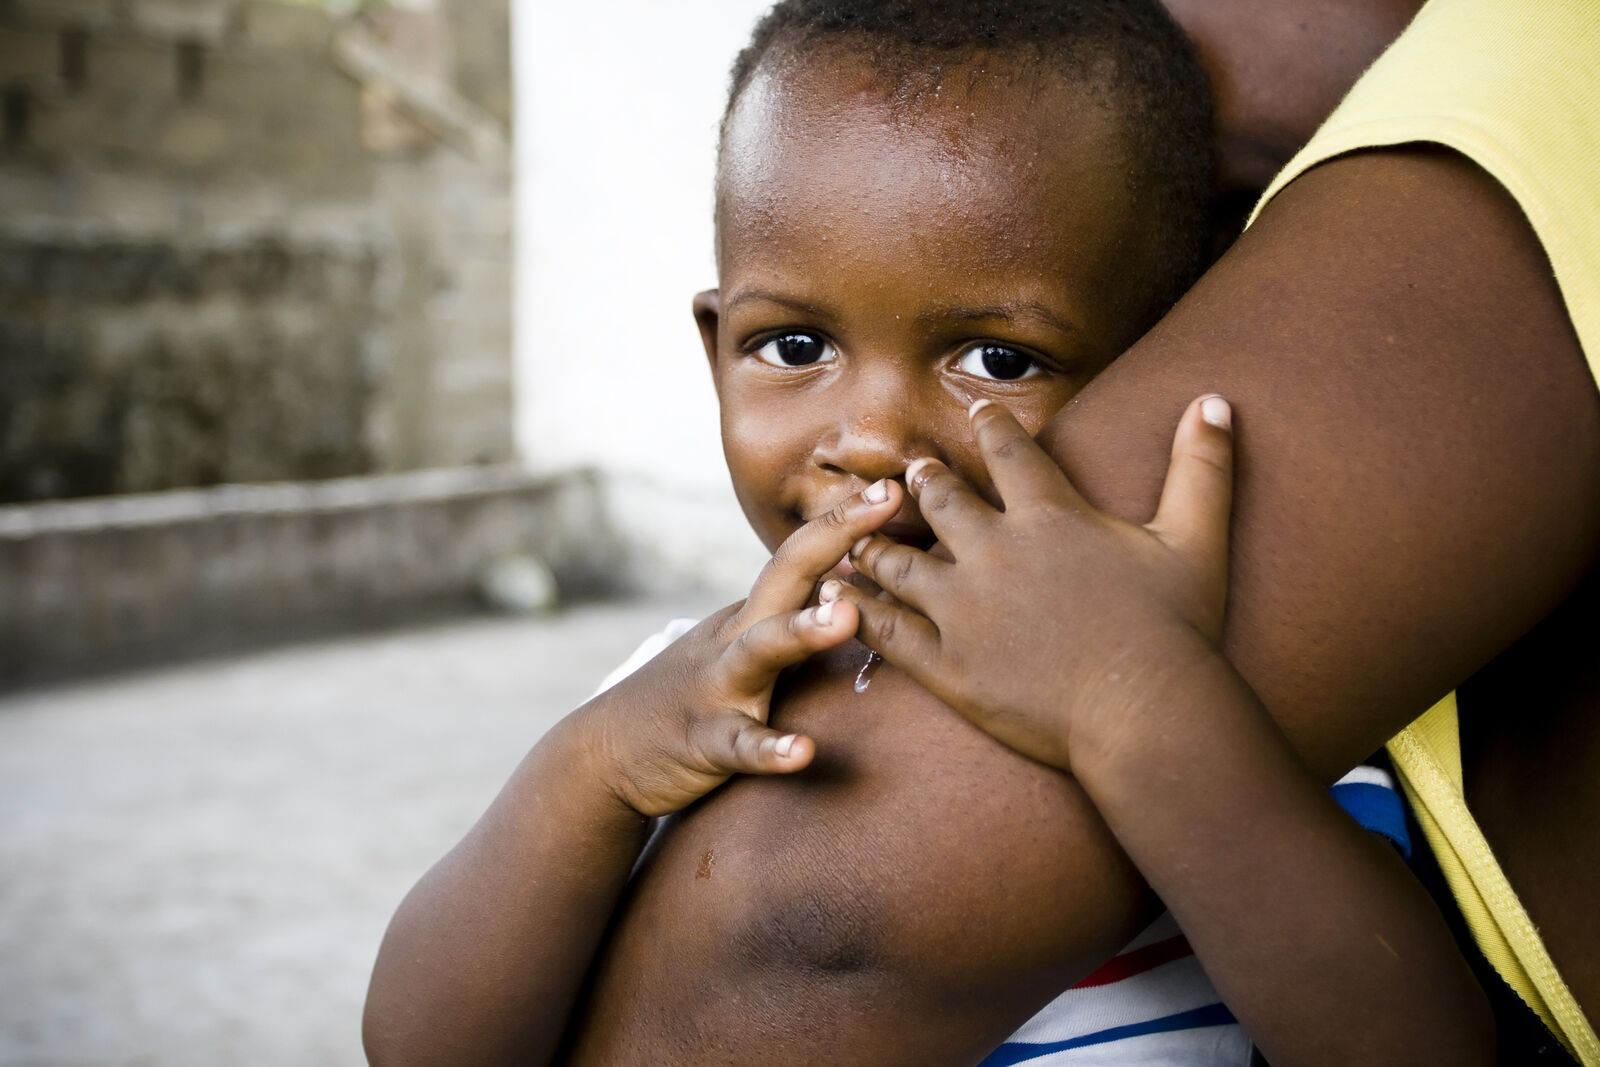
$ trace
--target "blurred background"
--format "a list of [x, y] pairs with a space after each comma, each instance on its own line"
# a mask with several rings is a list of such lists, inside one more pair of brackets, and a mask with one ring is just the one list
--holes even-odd
[[386, 920], [405, 890], [470, 824], [536, 737], [669, 616], [701, 614], [742, 594], [765, 556], [733, 502], [718, 447], [715, 401], [688, 303], [715, 281], [711, 249], [712, 158], [729, 65], [765, 4], [762, 0], [629, 0], [571, 5], [532, 0], [0, 0], [0, 1064], [357, 1064], [364, 984]]

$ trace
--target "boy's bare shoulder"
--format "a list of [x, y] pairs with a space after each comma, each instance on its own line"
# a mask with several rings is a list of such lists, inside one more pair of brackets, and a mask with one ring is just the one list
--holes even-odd
[[911, 1063], [978, 1059], [1062, 989], [1109, 957], [1148, 921], [1154, 902], [1072, 780], [1003, 748], [885, 663], [877, 665], [863, 694], [852, 686], [867, 653], [852, 644], [794, 679], [781, 696], [778, 723], [816, 739], [819, 754], [811, 770], [786, 778], [739, 778], [681, 817], [641, 874], [597, 973], [576, 1047], [576, 1062], [624, 1062], [648, 1048], [681, 1048], [683, 1062], [771, 1060], [776, 1048], [797, 1063], [865, 1061], [889, 1052]]

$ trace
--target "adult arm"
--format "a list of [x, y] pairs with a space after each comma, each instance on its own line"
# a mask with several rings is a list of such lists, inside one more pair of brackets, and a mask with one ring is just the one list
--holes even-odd
[[[1322, 165], [1296, 181], [1162, 323], [1085, 390], [1043, 438], [1091, 504], [1136, 522], [1153, 514], [1174, 423], [1192, 396], [1216, 390], [1233, 401], [1241, 429], [1226, 652], [1316, 777], [1329, 782], [1548, 613], [1591, 566], [1600, 529], [1600, 405], [1539, 245], [1510, 197], [1471, 163], [1451, 154], [1421, 148], [1357, 154]], [[901, 688], [875, 685], [839, 711], [818, 707], [827, 677], [797, 687], [786, 704], [800, 719], [841, 718], [836, 733], [807, 725], [822, 755], [844, 748], [826, 780], [739, 783], [698, 810], [642, 880], [609, 953], [582, 1032], [595, 1063], [670, 1032], [686, 1063], [705, 1050], [780, 1063], [770, 1036], [810, 1037], [793, 1062], [822, 1049], [839, 1063], [885, 1055], [955, 1062], [1000, 1039], [1049, 995], [1139, 928], [1150, 899], [1083, 797], [1065, 779], [1051, 787], [1022, 759], [1007, 762], [952, 728]], [[760, 1027], [725, 1007], [760, 1005]], [[655, 1014], [637, 1011], [641, 997], [664, 1007]]]
[[1198, 391], [1222, 391], [1240, 414], [1239, 465], [1226, 652], [1319, 776], [1328, 779], [1354, 763], [1550, 612], [1586, 574], [1600, 542], [1600, 403], [1545, 257], [1512, 198], [1476, 166], [1452, 153], [1420, 147], [1351, 155], [1314, 168], [1277, 197], [1258, 222], [1154, 331], [1085, 390], [1045, 433], [1044, 441], [1091, 503], [1129, 519], [1152, 513], [1167, 453], [1164, 428]]

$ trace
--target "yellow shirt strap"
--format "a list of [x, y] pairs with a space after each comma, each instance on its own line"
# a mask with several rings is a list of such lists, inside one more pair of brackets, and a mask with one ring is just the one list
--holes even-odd
[[1499, 865], [1464, 800], [1456, 698], [1453, 692], [1390, 741], [1386, 747], [1422, 830], [1476, 942], [1490, 963], [1583, 1067], [1600, 1067], [1600, 1041], [1556, 968], [1535, 927]]

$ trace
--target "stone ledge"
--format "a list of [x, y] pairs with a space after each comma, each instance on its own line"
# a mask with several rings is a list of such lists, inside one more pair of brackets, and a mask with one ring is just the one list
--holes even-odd
[[513, 466], [490, 466], [296, 484], [244, 486], [0, 507], [0, 687], [115, 667], [190, 656], [301, 636], [389, 624], [473, 607], [484, 572], [509, 558], [535, 556], [551, 568], [565, 597], [607, 594], [619, 586], [623, 552], [607, 521], [597, 477], [587, 470], [540, 478]]
[[216, 0], [128, 0], [128, 11], [132, 25], [138, 32], [162, 40], [194, 41], [212, 45], [221, 43], [229, 34], [235, 18], [234, 5]]
[[337, 23], [326, 11], [314, 7], [298, 6], [253, 0], [243, 7], [241, 17], [244, 38], [255, 47], [321, 52], [326, 50], [332, 41]]
[[125, 18], [121, 0], [12, 0], [5, 12], [28, 24], [50, 27], [69, 26], [98, 29], [120, 26]]
[[0, 15], [12, 18], [25, 25], [46, 28], [75, 28], [99, 32], [131, 33], [161, 41], [190, 41], [212, 45], [220, 44], [232, 35], [238, 8], [237, 0], [10, 0], [9, 6], [0, 2]]

